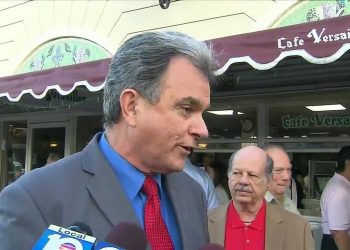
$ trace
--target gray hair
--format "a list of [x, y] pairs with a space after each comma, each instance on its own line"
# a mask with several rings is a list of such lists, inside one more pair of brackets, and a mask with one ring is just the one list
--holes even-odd
[[120, 96], [123, 90], [128, 89], [134, 89], [150, 103], [154, 104], [159, 101], [162, 89], [162, 85], [161, 80], [168, 67], [170, 60], [177, 56], [184, 56], [206, 76], [210, 83], [215, 79], [214, 71], [215, 67], [212, 49], [204, 42], [198, 41], [187, 35], [177, 32], [169, 32], [148, 32], [137, 35], [127, 40], [118, 50], [112, 59], [108, 74], [105, 82], [103, 107], [104, 117], [104, 127], [107, 128], [118, 122], [120, 115]]
[[[269, 155], [266, 154], [266, 160], [265, 175], [268, 180], [270, 180], [271, 179], [274, 163], [272, 159]], [[228, 176], [230, 175], [233, 167], [233, 163], [237, 153], [237, 151], [231, 155], [229, 159], [228, 166]]]
[[288, 154], [283, 146], [274, 144], [268, 144], [263, 147], [262, 148], [265, 152], [271, 150], [276, 150], [274, 149], [280, 150], [284, 152], [288, 155]]

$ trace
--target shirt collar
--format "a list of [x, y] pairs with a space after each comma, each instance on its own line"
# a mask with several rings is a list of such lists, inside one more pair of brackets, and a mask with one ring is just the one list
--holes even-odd
[[267, 191], [266, 191], [265, 196], [264, 196], [266, 201], [269, 203], [276, 204], [285, 204], [285, 203], [288, 198], [288, 196], [287, 198], [285, 193], [280, 199], [277, 199], [271, 192]]
[[256, 229], [261, 231], [264, 230], [266, 215], [266, 204], [265, 200], [264, 200], [262, 205], [258, 212], [258, 213], [255, 219], [249, 226]]
[[[256, 217], [252, 223], [247, 226], [261, 231], [264, 230], [265, 221], [266, 215], [266, 203], [264, 199], [263, 202], [263, 203], [256, 216]], [[228, 210], [228, 211], [232, 212], [230, 213], [232, 217], [231, 218], [231, 227], [234, 228], [240, 228], [245, 226], [245, 225], [241, 219], [233, 203], [234, 202], [231, 202]]]
[[229, 218], [230, 216], [231, 225], [229, 225], [233, 228], [237, 228], [244, 227], [244, 225], [241, 219], [240, 218], [238, 213], [232, 201], [231, 201], [229, 206], [228, 213], [227, 217]]
[[[116, 176], [122, 187], [127, 195], [128, 199], [131, 201], [135, 199], [143, 185], [145, 178], [145, 174], [140, 171], [134, 166], [131, 164], [116, 151], [111, 147], [106, 138], [106, 134], [104, 132], [99, 142], [99, 145], [107, 160], [111, 166]], [[156, 173], [153, 177], [156, 181], [159, 187], [160, 193], [160, 197], [162, 197], [162, 188], [161, 175]]]
[[272, 192], [266, 191], [265, 196], [265, 200], [270, 203], [277, 200], [276, 199], [271, 193]]

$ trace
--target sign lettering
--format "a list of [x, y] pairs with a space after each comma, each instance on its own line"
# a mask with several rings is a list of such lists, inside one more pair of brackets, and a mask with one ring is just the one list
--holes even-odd
[[350, 127], [350, 116], [328, 116], [324, 113], [320, 113], [322, 114], [314, 114], [309, 117], [305, 117], [301, 115], [300, 115], [296, 117], [291, 117], [289, 114], [282, 117], [282, 127], [285, 129], [297, 129], [313, 127]]
[[278, 48], [283, 50], [288, 49], [301, 47], [304, 45], [306, 40], [311, 39], [312, 39], [314, 44], [317, 44], [335, 42], [341, 40], [350, 40], [350, 29], [349, 27], [346, 31], [335, 33], [328, 33], [327, 34], [325, 26], [323, 28], [319, 30], [315, 28], [310, 31], [307, 35], [308, 36], [304, 38], [297, 36], [293, 37], [292, 39], [288, 39], [285, 37], [281, 37], [277, 39], [277, 46]]

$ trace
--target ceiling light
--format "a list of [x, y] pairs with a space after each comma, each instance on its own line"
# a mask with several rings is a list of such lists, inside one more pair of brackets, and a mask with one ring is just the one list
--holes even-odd
[[51, 142], [50, 144], [49, 142], [49, 147], [57, 147], [58, 145], [59, 144], [55, 142]]
[[241, 112], [238, 111], [237, 114], [239, 115], [243, 115], [245, 113]]
[[312, 132], [308, 134], [312, 135], [327, 135], [330, 133], [328, 132]]
[[217, 115], [232, 115], [234, 110], [218, 110], [214, 111], [207, 111], [210, 113]]
[[203, 149], [207, 148], [207, 145], [209, 144], [202, 143], [198, 143], [198, 147], [201, 149]]
[[333, 104], [331, 105], [324, 105], [308, 106], [304, 106], [307, 108], [311, 110], [316, 112], [321, 111], [326, 111], [341, 110], [345, 110], [346, 108], [340, 104]]

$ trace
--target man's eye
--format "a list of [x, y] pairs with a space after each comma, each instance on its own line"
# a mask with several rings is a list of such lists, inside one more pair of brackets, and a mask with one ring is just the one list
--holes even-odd
[[183, 106], [182, 109], [187, 113], [192, 113], [193, 112], [193, 108], [190, 106]]
[[259, 177], [258, 176], [253, 174], [249, 174], [249, 178], [254, 179], [258, 179]]

